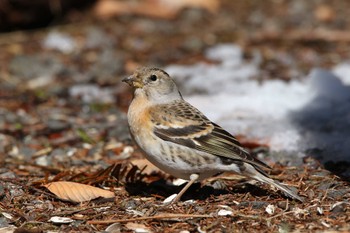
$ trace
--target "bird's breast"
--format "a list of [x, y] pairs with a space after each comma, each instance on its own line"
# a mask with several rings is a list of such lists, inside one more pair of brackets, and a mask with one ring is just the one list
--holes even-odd
[[128, 114], [128, 120], [130, 131], [136, 143], [141, 149], [147, 153], [152, 147], [156, 146], [155, 137], [153, 133], [153, 128], [154, 126], [150, 118], [149, 110], [151, 105], [147, 99], [139, 97], [135, 97], [129, 107]]

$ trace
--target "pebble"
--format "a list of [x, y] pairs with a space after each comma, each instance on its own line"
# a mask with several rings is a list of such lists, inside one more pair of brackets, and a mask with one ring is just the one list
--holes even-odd
[[77, 47], [77, 43], [74, 38], [69, 35], [68, 34], [56, 31], [53, 31], [48, 34], [46, 38], [44, 38], [42, 45], [45, 49], [52, 49], [57, 50], [63, 53], [70, 53], [74, 51]]
[[250, 206], [254, 209], [259, 209], [263, 208], [263, 207], [268, 205], [268, 203], [263, 201], [252, 201], [250, 202], [242, 202], [237, 206], [242, 207], [246, 207]]
[[4, 217], [0, 217], [0, 230], [2, 228], [9, 227], [9, 225], [6, 218]]

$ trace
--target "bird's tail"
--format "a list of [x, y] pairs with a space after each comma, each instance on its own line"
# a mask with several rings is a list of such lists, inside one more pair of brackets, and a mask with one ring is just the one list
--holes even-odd
[[244, 171], [245, 175], [246, 175], [259, 181], [272, 185], [277, 188], [284, 192], [287, 196], [298, 200], [302, 202], [304, 201], [304, 199], [298, 195], [291, 189], [287, 186], [277, 181], [270, 178], [266, 175], [260, 172], [251, 165], [249, 164], [245, 164], [246, 170]]

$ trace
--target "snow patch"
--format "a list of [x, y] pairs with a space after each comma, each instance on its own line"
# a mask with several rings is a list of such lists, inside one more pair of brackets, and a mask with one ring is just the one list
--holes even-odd
[[350, 64], [344, 63], [335, 67], [334, 72], [318, 69], [312, 70], [309, 75], [301, 80], [293, 80], [289, 82], [278, 80], [267, 80], [261, 84], [253, 78], [259, 75], [260, 56], [257, 52], [251, 62], [244, 61], [241, 50], [238, 46], [225, 44], [212, 47], [206, 51], [206, 57], [218, 63], [216, 64], [208, 64], [200, 63], [189, 66], [171, 65], [164, 69], [175, 78], [185, 99], [204, 113], [213, 121], [219, 124], [234, 135], [240, 134], [263, 143], [267, 143], [272, 151], [284, 151], [293, 152], [300, 157], [306, 150], [317, 148], [323, 149], [327, 148], [329, 153], [336, 151], [336, 155], [332, 154], [331, 160], [349, 159], [347, 153], [350, 149], [344, 139], [350, 136], [350, 86], [344, 84], [350, 84]]

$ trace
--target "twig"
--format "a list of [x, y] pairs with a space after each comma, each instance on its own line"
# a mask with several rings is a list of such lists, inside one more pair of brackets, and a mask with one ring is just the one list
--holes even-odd
[[[297, 212], [293, 209], [293, 210], [285, 212], [283, 212], [279, 214], [277, 214], [273, 216], [266, 219], [267, 220], [269, 221], [270, 220], [281, 216], [288, 215], [292, 213], [293, 213]], [[308, 210], [312, 208], [317, 207], [317, 205], [315, 204], [310, 206], [309, 206], [304, 209]]]
[[[206, 215], [186, 214], [165, 214], [163, 215], [149, 216], [145, 217], [141, 217], [126, 219], [103, 220], [101, 221], [92, 220], [87, 222], [89, 224], [106, 224], [126, 222], [139, 221], [146, 220], [163, 219], [182, 218], [213, 218], [217, 216], [213, 215]], [[230, 217], [238, 217], [250, 219], [260, 219], [260, 217], [259, 216], [247, 215], [236, 213], [235, 213]]]
[[160, 215], [144, 217], [140, 217], [127, 219], [121, 219], [107, 220], [97, 221], [95, 220], [87, 221], [88, 224], [108, 224], [120, 222], [126, 222], [139, 221], [146, 220], [163, 219], [182, 218], [212, 218], [215, 216], [209, 215], [201, 215], [183, 214], [166, 214], [164, 215]]
[[296, 212], [293, 210], [291, 211], [283, 212], [279, 214], [277, 214], [271, 217], [265, 219], [268, 221], [271, 220], [275, 218], [277, 218], [281, 216], [288, 215]]
[[104, 205], [102, 206], [90, 206], [83, 208], [79, 209], [67, 210], [60, 212], [55, 212], [51, 213], [51, 216], [62, 216], [74, 214], [87, 210], [94, 209], [102, 208], [107, 207], [112, 207], [110, 206]]
[[235, 213], [231, 216], [234, 217], [239, 217], [248, 219], [252, 219], [257, 220], [261, 219], [261, 217], [252, 215], [246, 215], [238, 213]]

